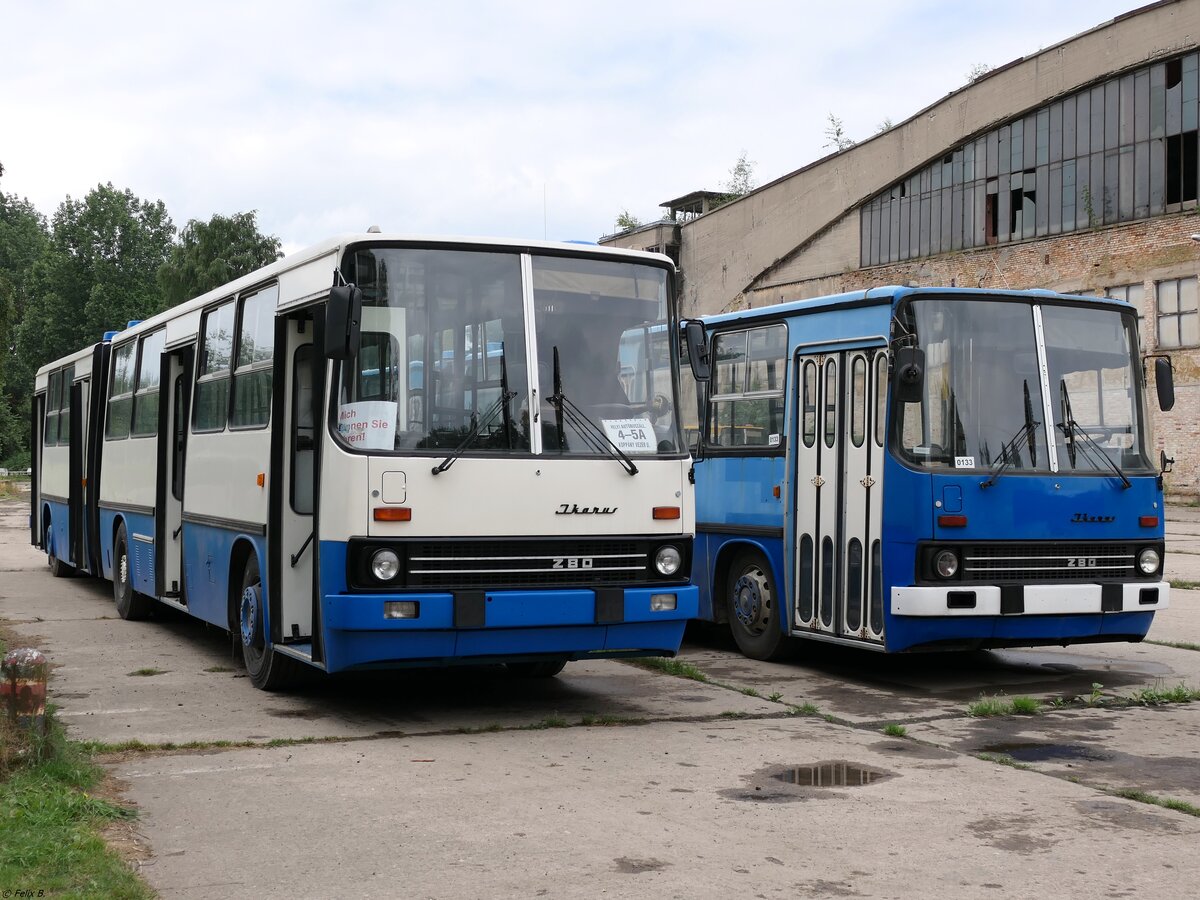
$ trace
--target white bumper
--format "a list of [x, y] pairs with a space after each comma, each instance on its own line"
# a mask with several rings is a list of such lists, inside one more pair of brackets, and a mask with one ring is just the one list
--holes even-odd
[[[891, 591], [891, 611], [893, 615], [912, 616], [998, 616], [1002, 614], [1000, 586], [964, 585], [943, 587], [894, 587]], [[1009, 615], [1060, 615], [1102, 613], [1102, 586], [1098, 584], [1053, 584], [1049, 585], [1027, 585], [1023, 587], [1024, 613], [1009, 613]], [[1109, 609], [1109, 613], [1153, 611], [1168, 608], [1170, 587], [1168, 582], [1150, 583], [1143, 582], [1121, 585], [1121, 609]], [[964, 595], [974, 593], [974, 606], [963, 606], [967, 599]]]

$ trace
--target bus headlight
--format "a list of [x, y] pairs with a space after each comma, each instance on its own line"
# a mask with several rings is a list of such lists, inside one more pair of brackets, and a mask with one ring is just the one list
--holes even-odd
[[374, 554], [371, 560], [371, 572], [376, 579], [382, 582], [392, 581], [398, 574], [400, 569], [400, 561], [398, 556], [394, 551], [387, 549], [381, 549]]
[[661, 575], [668, 576], [673, 575], [680, 569], [682, 562], [682, 557], [680, 552], [675, 546], [667, 545], [659, 549], [655, 558], [655, 568]]
[[1138, 566], [1142, 573], [1146, 575], [1152, 575], [1158, 571], [1161, 563], [1161, 558], [1159, 553], [1156, 548], [1149, 547], [1143, 549], [1138, 556]]
[[941, 550], [935, 557], [934, 562], [934, 568], [939, 577], [946, 579], [952, 578], [957, 574], [959, 567], [959, 560], [957, 555], [953, 550]]

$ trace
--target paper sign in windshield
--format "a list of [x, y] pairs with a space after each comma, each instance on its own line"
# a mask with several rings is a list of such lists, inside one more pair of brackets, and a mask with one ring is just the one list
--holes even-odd
[[356, 449], [369, 450], [394, 450], [394, 433], [397, 414], [397, 403], [388, 401], [362, 401], [340, 405], [338, 416], [338, 432], [346, 442]]
[[657, 447], [654, 429], [649, 420], [645, 418], [633, 418], [635, 419], [601, 420], [610, 441], [618, 448], [627, 454], [656, 452]]

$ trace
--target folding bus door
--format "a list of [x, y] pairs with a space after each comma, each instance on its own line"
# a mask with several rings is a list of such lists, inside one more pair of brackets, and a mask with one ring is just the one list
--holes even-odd
[[882, 641], [880, 514], [883, 434], [881, 391], [886, 389], [886, 355], [868, 349], [799, 356], [796, 368], [797, 385], [794, 498], [795, 506], [795, 583], [794, 629], [874, 642]]
[[158, 451], [156, 497], [156, 591], [159, 598], [186, 606], [183, 551], [183, 509], [185, 465], [195, 349], [193, 345], [165, 351], [161, 358], [161, 374], [159, 392]]
[[68, 476], [69, 560], [72, 565], [86, 571], [87, 561], [83, 548], [84, 533], [84, 497], [85, 469], [84, 424], [85, 382], [79, 381], [71, 384], [69, 398], [70, 417], [69, 421]]

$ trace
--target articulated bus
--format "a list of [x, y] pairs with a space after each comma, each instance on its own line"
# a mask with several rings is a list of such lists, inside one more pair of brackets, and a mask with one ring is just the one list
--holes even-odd
[[[1048, 293], [889, 287], [708, 317], [702, 325], [708, 343], [694, 341], [711, 365], [711, 377], [701, 385], [696, 439], [697, 541], [692, 579], [701, 587], [700, 617], [728, 624], [743, 654], [762, 659], [778, 657], [795, 636], [891, 652], [1140, 640], [1170, 596], [1163, 574], [1163, 483], [1153, 460], [1135, 308], [1113, 300]], [[1160, 357], [1154, 367], [1160, 406], [1169, 410], [1174, 396], [1170, 361]]]
[[117, 610], [124, 619], [141, 619], [162, 603], [237, 635], [251, 680], [264, 690], [284, 687], [309, 671], [458, 663], [505, 663], [517, 674], [552, 677], [569, 659], [676, 654], [686, 622], [697, 614], [698, 590], [689, 585], [694, 518], [689, 455], [676, 418], [679, 352], [653, 336], [677, 330], [672, 264], [665, 256], [547, 242], [418, 238], [368, 233], [329, 240], [128, 328], [38, 370], [32, 414], [36, 444], [30, 540], [45, 551], [55, 576], [81, 572], [112, 580]]

